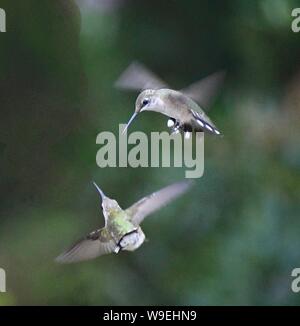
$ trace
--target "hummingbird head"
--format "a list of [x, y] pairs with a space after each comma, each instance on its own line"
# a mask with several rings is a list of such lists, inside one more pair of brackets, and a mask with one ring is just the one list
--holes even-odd
[[148, 110], [152, 110], [151, 109], [155, 103], [155, 97], [156, 91], [151, 89], [147, 89], [147, 90], [142, 91], [139, 95], [136, 100], [135, 107], [135, 114], [137, 114], [140, 112]]
[[135, 111], [134, 113], [128, 122], [123, 132], [124, 133], [132, 122], [140, 112], [147, 111], [155, 110], [155, 108], [159, 106], [160, 101], [159, 97], [156, 94], [156, 90], [151, 89], [147, 89], [147, 90], [142, 91], [137, 98], [135, 105]]
[[116, 200], [110, 198], [106, 196], [103, 192], [94, 181], [93, 183], [101, 197], [102, 201], [102, 208], [105, 215], [106, 212], [110, 212], [113, 210], [117, 210], [121, 209], [119, 205]]

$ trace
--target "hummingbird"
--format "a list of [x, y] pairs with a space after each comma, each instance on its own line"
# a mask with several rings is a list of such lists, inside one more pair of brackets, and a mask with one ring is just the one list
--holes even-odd
[[217, 72], [179, 91], [170, 89], [168, 85], [142, 64], [138, 62], [132, 62], [129, 66], [121, 75], [114, 85], [117, 87], [123, 89], [140, 91], [135, 104], [135, 111], [124, 129], [123, 134], [132, 122], [140, 112], [149, 111], [156, 111], [168, 117], [167, 127], [171, 128], [171, 133], [175, 133], [184, 132], [186, 138], [190, 138], [191, 131], [203, 131], [217, 135], [221, 135], [220, 131], [204, 111], [201, 106], [209, 106], [217, 90], [223, 81], [225, 75], [224, 71]]
[[145, 240], [145, 235], [140, 225], [147, 216], [156, 211], [187, 191], [191, 185], [191, 181], [184, 180], [170, 185], [141, 199], [127, 209], [123, 210], [119, 205], [117, 201], [106, 196], [102, 190], [98, 186], [95, 182], [93, 183], [97, 190], [100, 196], [102, 204], [102, 209], [105, 223], [103, 228], [98, 229], [90, 233], [85, 237], [77, 242], [70, 248], [57, 257], [56, 261], [60, 263], [69, 263], [82, 261], [92, 259], [105, 254], [114, 253], [118, 253], [124, 250], [133, 251], [140, 247]]

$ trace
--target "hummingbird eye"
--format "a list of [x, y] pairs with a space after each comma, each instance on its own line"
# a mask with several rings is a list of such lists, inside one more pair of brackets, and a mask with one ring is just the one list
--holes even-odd
[[146, 99], [143, 99], [142, 103], [142, 107], [143, 107], [149, 104], [150, 100], [149, 98], [144, 98]]

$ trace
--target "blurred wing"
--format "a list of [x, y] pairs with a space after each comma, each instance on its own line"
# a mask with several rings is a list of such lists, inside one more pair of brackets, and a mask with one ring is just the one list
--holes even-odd
[[138, 62], [132, 62], [129, 66], [121, 75], [115, 84], [116, 88], [131, 90], [135, 90], [139, 91], [147, 89], [157, 89], [166, 88], [167, 84], [164, 82], [152, 72], [145, 67], [145, 66]]
[[219, 71], [208, 76], [204, 78], [199, 81], [192, 84], [186, 88], [180, 91], [187, 96], [191, 98], [202, 106], [206, 108], [210, 106], [214, 99], [220, 87], [223, 83], [225, 76], [225, 71]]
[[56, 261], [60, 263], [70, 263], [82, 261], [92, 259], [102, 255], [107, 254], [114, 252], [116, 245], [115, 243], [105, 228], [92, 232], [87, 236], [83, 239], [74, 244], [71, 248], [67, 250], [56, 258]]
[[136, 203], [130, 207], [125, 211], [132, 217], [132, 221], [135, 225], [139, 225], [143, 221], [145, 217], [167, 204], [185, 192], [189, 189], [192, 183], [191, 181], [183, 181], [168, 186], [143, 198]]

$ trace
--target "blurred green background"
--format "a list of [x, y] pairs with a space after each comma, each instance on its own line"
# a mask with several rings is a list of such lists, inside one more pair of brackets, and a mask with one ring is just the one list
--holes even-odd
[[[299, 213], [300, 177], [300, 35], [291, 31], [291, 11], [300, 3], [290, 0], [159, 1], [95, 0], [30, 0], [24, 1], [0, 0], [0, 7], [7, 11], [7, 33], [0, 33], [0, 181], [0, 266], [7, 272], [7, 293], [0, 295], [0, 305], [138, 305], [251, 305], [292, 305], [300, 303], [300, 295], [291, 291], [291, 270], [300, 266], [300, 218]], [[90, 181], [95, 180], [107, 194], [116, 199], [125, 208], [144, 195], [184, 177], [184, 169], [172, 168], [114, 168], [100, 169], [96, 164], [96, 135], [103, 130], [117, 132], [119, 123], [125, 123], [133, 111], [136, 94], [123, 93], [113, 87], [114, 81], [133, 59], [140, 60], [177, 89], [220, 69], [227, 69], [227, 79], [218, 99], [208, 113], [224, 134], [223, 138], [205, 137], [205, 172], [191, 192], [155, 214], [144, 222], [143, 228], [149, 240], [136, 252], [101, 257], [93, 261], [70, 265], [57, 265], [53, 260], [60, 252], [85, 234], [102, 225], [103, 219], [98, 196]], [[129, 130], [159, 131], [166, 130], [166, 119], [158, 114], [149, 112], [140, 116]]]

